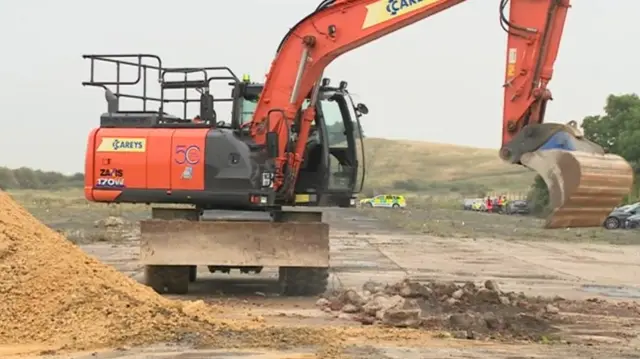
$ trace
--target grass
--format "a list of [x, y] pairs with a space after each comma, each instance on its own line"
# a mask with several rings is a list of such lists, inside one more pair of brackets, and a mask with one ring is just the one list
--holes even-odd
[[[399, 229], [438, 237], [457, 238], [493, 238], [509, 240], [538, 241], [591, 242], [618, 244], [640, 244], [640, 238], [637, 231], [627, 230], [606, 230], [602, 228], [558, 229], [551, 230], [542, 229], [542, 220], [531, 217], [479, 213], [454, 209], [458, 204], [443, 200], [439, 197], [428, 197], [413, 197], [410, 201], [410, 209], [403, 210], [381, 209], [353, 209], [380, 220], [382, 227], [394, 227]], [[112, 205], [90, 203], [85, 200], [80, 189], [55, 191], [10, 191], [11, 195], [22, 205], [41, 221], [62, 233], [70, 240], [75, 243], [104, 242], [117, 242], [127, 239], [136, 229], [137, 222], [149, 216], [149, 206], [128, 204]], [[124, 225], [111, 228], [106, 228], [99, 223], [110, 215], [124, 219]]]
[[365, 186], [369, 192], [381, 193], [387, 191], [410, 193], [427, 193], [443, 195], [450, 193], [458, 194], [462, 196], [476, 196], [482, 193], [526, 193], [529, 187], [533, 183], [534, 173], [522, 167], [505, 163], [498, 157], [498, 150], [476, 148], [452, 145], [413, 141], [398, 141], [375, 138], [366, 138], [365, 143], [366, 167], [367, 174]]
[[575, 242], [603, 242], [617, 244], [640, 244], [640, 238], [637, 231], [607, 230], [602, 228], [542, 229], [543, 221], [532, 217], [489, 214], [460, 210], [462, 197], [477, 197], [482, 194], [506, 194], [511, 198], [524, 196], [533, 182], [535, 173], [524, 168], [504, 163], [498, 156], [498, 151], [445, 144], [411, 141], [397, 141], [373, 138], [367, 138], [365, 142], [367, 173], [364, 195], [390, 193], [407, 195], [409, 210], [360, 209], [368, 214], [396, 227], [411, 231], [440, 237], [477, 238], [485, 237], [512, 240], [545, 240]]
[[[138, 221], [149, 216], [148, 206], [128, 204], [112, 205], [88, 202], [84, 197], [82, 189], [72, 189], [46, 190], [9, 190], [10, 195], [40, 221], [63, 234], [71, 241], [75, 243], [84, 243], [100, 241], [109, 242], [115, 242], [126, 239], [129, 234], [135, 230]], [[122, 219], [123, 224], [116, 226], [104, 226], [103, 221], [109, 217], [116, 217]]]
[[358, 210], [387, 224], [406, 231], [438, 237], [453, 238], [491, 238], [507, 240], [535, 241], [579, 242], [607, 243], [621, 245], [635, 245], [640, 244], [639, 232], [635, 230], [607, 230], [601, 227], [593, 228], [543, 229], [543, 220], [529, 216], [490, 214], [456, 209], [444, 208], [436, 203], [424, 201], [420, 203], [413, 203], [410, 209], [399, 210], [378, 208]]

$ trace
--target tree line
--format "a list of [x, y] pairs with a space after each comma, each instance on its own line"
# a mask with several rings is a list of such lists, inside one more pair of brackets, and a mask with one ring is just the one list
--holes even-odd
[[[640, 174], [640, 97], [635, 94], [612, 95], [612, 94], [607, 97], [603, 115], [592, 115], [584, 118], [581, 125], [585, 138], [602, 146], [607, 153], [617, 154], [627, 160], [634, 170], [636, 176], [633, 191], [625, 200], [626, 203], [638, 200], [640, 185], [638, 181], [638, 174]], [[528, 196], [533, 208], [534, 212], [543, 213], [548, 210], [549, 198], [546, 185], [540, 176], [536, 176]]]
[[55, 189], [77, 187], [82, 187], [84, 182], [84, 177], [83, 173], [77, 173], [69, 175], [53, 171], [49, 171], [35, 170], [31, 168], [25, 167], [14, 169], [4, 167], [0, 167], [0, 189], [6, 190], [15, 189], [30, 189], [34, 190], [39, 189]]

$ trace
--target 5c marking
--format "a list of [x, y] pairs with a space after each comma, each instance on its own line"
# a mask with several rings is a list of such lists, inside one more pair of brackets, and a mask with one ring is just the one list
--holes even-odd
[[191, 165], [195, 165], [199, 163], [201, 158], [201, 151], [199, 146], [195, 145], [188, 145], [190, 146], [182, 145], [178, 145], [175, 149], [175, 162], [180, 165], [185, 164]]

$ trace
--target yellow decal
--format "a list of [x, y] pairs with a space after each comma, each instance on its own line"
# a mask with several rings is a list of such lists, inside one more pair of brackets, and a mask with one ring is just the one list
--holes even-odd
[[296, 194], [295, 197], [295, 203], [309, 203], [310, 201], [310, 195], [308, 194]]
[[367, 14], [363, 23], [362, 28], [363, 29], [388, 21], [398, 16], [404, 15], [418, 10], [433, 4], [441, 0], [380, 0], [367, 6]]
[[146, 152], [146, 138], [110, 138], [106, 137], [101, 139], [101, 142], [97, 148], [97, 152]]
[[517, 49], [515, 48], [510, 48], [508, 51], [508, 64], [515, 64], [517, 61]]
[[507, 77], [513, 77], [515, 76], [515, 72], [517, 60], [517, 49], [515, 48], [509, 48], [508, 52], [507, 67]]

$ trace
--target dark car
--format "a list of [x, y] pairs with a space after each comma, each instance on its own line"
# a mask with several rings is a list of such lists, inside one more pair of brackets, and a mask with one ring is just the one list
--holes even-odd
[[624, 227], [630, 229], [635, 229], [640, 228], [640, 213], [631, 216], [626, 219]]
[[640, 202], [628, 205], [627, 205], [614, 209], [604, 221], [603, 226], [607, 229], [614, 229], [625, 228], [626, 220], [630, 217], [636, 214], [640, 213]]
[[529, 202], [525, 200], [515, 200], [507, 202], [507, 204], [505, 210], [506, 214], [520, 214], [525, 215], [530, 213], [530, 209]]

